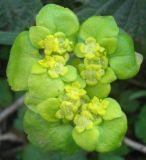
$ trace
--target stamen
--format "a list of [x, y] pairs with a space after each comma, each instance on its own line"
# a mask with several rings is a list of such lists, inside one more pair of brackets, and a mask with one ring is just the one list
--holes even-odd
[[70, 98], [76, 100], [74, 99], [79, 99], [84, 95], [86, 94], [86, 91], [83, 89], [81, 87], [79, 83], [80, 82], [75, 82], [70, 85], [68, 85], [65, 87], [66, 95]]
[[101, 116], [101, 117], [105, 115], [107, 107], [108, 107], [109, 102], [105, 100], [98, 99], [97, 97], [94, 97], [88, 105], [88, 108], [93, 114]]
[[39, 64], [43, 67], [48, 69], [48, 74], [49, 74], [51, 78], [57, 78], [61, 75], [65, 75], [67, 73], [68, 69], [65, 65], [66, 61], [62, 56], [54, 55], [52, 56], [48, 56], [44, 58], [45, 59], [39, 61]]
[[65, 34], [61, 32], [58, 32], [53, 35], [48, 35], [45, 39], [40, 41], [39, 44], [39, 45], [43, 50], [44, 48], [44, 51], [45, 55], [49, 56], [50, 55], [53, 53], [62, 55], [64, 54], [72, 51], [73, 45], [72, 41], [70, 41], [70, 40], [66, 38]]
[[92, 128], [93, 127], [92, 116], [90, 113], [91, 112], [86, 111], [82, 111], [84, 112], [81, 112], [81, 114], [77, 114], [74, 119], [75, 127], [75, 129], [78, 130], [76, 131], [80, 133], [87, 129], [87, 130]]

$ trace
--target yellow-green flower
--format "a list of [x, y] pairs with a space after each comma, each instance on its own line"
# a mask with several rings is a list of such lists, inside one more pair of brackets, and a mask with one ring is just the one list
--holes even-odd
[[68, 68], [65, 66], [66, 62], [64, 58], [64, 57], [56, 55], [52, 55], [54, 56], [47, 56], [42, 60], [39, 61], [39, 63], [42, 67], [47, 68], [48, 72], [48, 74], [49, 74], [51, 78], [58, 78], [61, 74], [61, 76], [65, 75], [68, 71]]
[[105, 100], [98, 99], [97, 97], [94, 97], [88, 105], [88, 108], [93, 114], [101, 116], [105, 115], [109, 102]]
[[71, 52], [73, 48], [72, 49], [73, 45], [73, 42], [68, 39], [63, 32], [58, 32], [53, 35], [49, 35], [44, 39], [40, 41], [38, 45], [40, 46], [40, 48], [44, 49], [44, 51], [45, 55], [58, 54], [62, 55], [63, 54]]
[[93, 120], [91, 113], [87, 111], [82, 111], [81, 114], [77, 114], [74, 119], [75, 127], [76, 130], [78, 130], [76, 131], [80, 133], [84, 131], [84, 130], [88, 130], [92, 128], [93, 126], [92, 118]]
[[75, 100], [79, 99], [86, 94], [86, 91], [83, 89], [81, 87], [79, 82], [74, 82], [70, 85], [68, 85], [65, 87], [66, 95], [70, 98]]
[[19, 34], [14, 43], [11, 52], [7, 70], [8, 81], [12, 89], [16, 91], [26, 91], [25, 103], [28, 108], [24, 118], [24, 127], [25, 131], [28, 135], [28, 139], [35, 145], [46, 151], [61, 151], [71, 153], [79, 149], [79, 147], [88, 151], [106, 152], [111, 151], [120, 146], [127, 128], [127, 121], [125, 115], [121, 110], [120, 106], [113, 98], [107, 98], [110, 92], [110, 83], [118, 79], [125, 79], [133, 77], [138, 71], [142, 60], [135, 53], [133, 43], [129, 35], [119, 29], [113, 17], [109, 16], [92, 16], [80, 25], [77, 16], [69, 9], [53, 4], [48, 4], [42, 8], [36, 17], [36, 26], [32, 26], [29, 31], [25, 31]]

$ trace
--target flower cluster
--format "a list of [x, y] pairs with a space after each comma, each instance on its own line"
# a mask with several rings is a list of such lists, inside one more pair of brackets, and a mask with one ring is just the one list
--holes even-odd
[[54, 4], [48, 4], [41, 9], [36, 18], [36, 26], [31, 27], [29, 31], [25, 31], [19, 34], [14, 43], [11, 52], [7, 70], [8, 81], [13, 90], [18, 91], [26, 91], [25, 103], [28, 108], [25, 114], [24, 121], [24, 125], [25, 131], [28, 135], [28, 139], [35, 145], [47, 151], [55, 151], [57, 150], [70, 153], [75, 151], [80, 147], [88, 151], [108, 152], [118, 147], [121, 143], [127, 128], [127, 122], [125, 114], [122, 111], [119, 104], [113, 99], [108, 97], [111, 89], [111, 83], [117, 79], [127, 79], [136, 75], [139, 70], [141, 62], [141, 56], [135, 52], [132, 40], [128, 34], [120, 30], [112, 16], [94, 16], [89, 18], [80, 25], [78, 19], [74, 13], [70, 10]]

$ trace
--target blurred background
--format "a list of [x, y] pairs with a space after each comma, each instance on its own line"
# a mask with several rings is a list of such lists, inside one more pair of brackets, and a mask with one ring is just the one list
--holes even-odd
[[[0, 160], [76, 160], [146, 160], [146, 147], [141, 149], [141, 144], [146, 145], [146, 64], [145, 66], [146, 58], [146, 0], [0, 0]], [[113, 15], [115, 18], [119, 26], [125, 30], [133, 37], [136, 51], [143, 54], [144, 60], [139, 74], [133, 79], [122, 81], [117, 81], [112, 84], [112, 91], [110, 96], [119, 101], [128, 118], [129, 128], [126, 137], [128, 137], [120, 148], [113, 152], [104, 154], [92, 153], [88, 153], [83, 151], [71, 156], [65, 155], [61, 155], [57, 152], [53, 153], [43, 153], [29, 143], [23, 130], [23, 117], [26, 109], [22, 102], [22, 97], [23, 93], [14, 93], [8, 85], [6, 77], [6, 68], [8, 61], [11, 46], [19, 32], [26, 30], [35, 23], [35, 17], [40, 8], [47, 3], [55, 3], [72, 9], [78, 16], [81, 22], [88, 17], [94, 15]]]

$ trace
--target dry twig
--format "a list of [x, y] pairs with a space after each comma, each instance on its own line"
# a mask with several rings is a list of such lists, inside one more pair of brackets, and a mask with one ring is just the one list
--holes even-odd
[[8, 107], [0, 113], [0, 122], [1, 122], [11, 114], [17, 110], [17, 108], [19, 108], [23, 103], [23, 99], [25, 98], [23, 96], [19, 98], [12, 104], [12, 105]]
[[126, 137], [124, 140], [124, 142], [125, 144], [133, 149], [143, 153], [146, 154], [146, 146], [137, 142], [134, 141]]
[[23, 139], [20, 137], [19, 137], [13, 133], [8, 133], [0, 135], [0, 141], [6, 141], [19, 142], [23, 142]]

